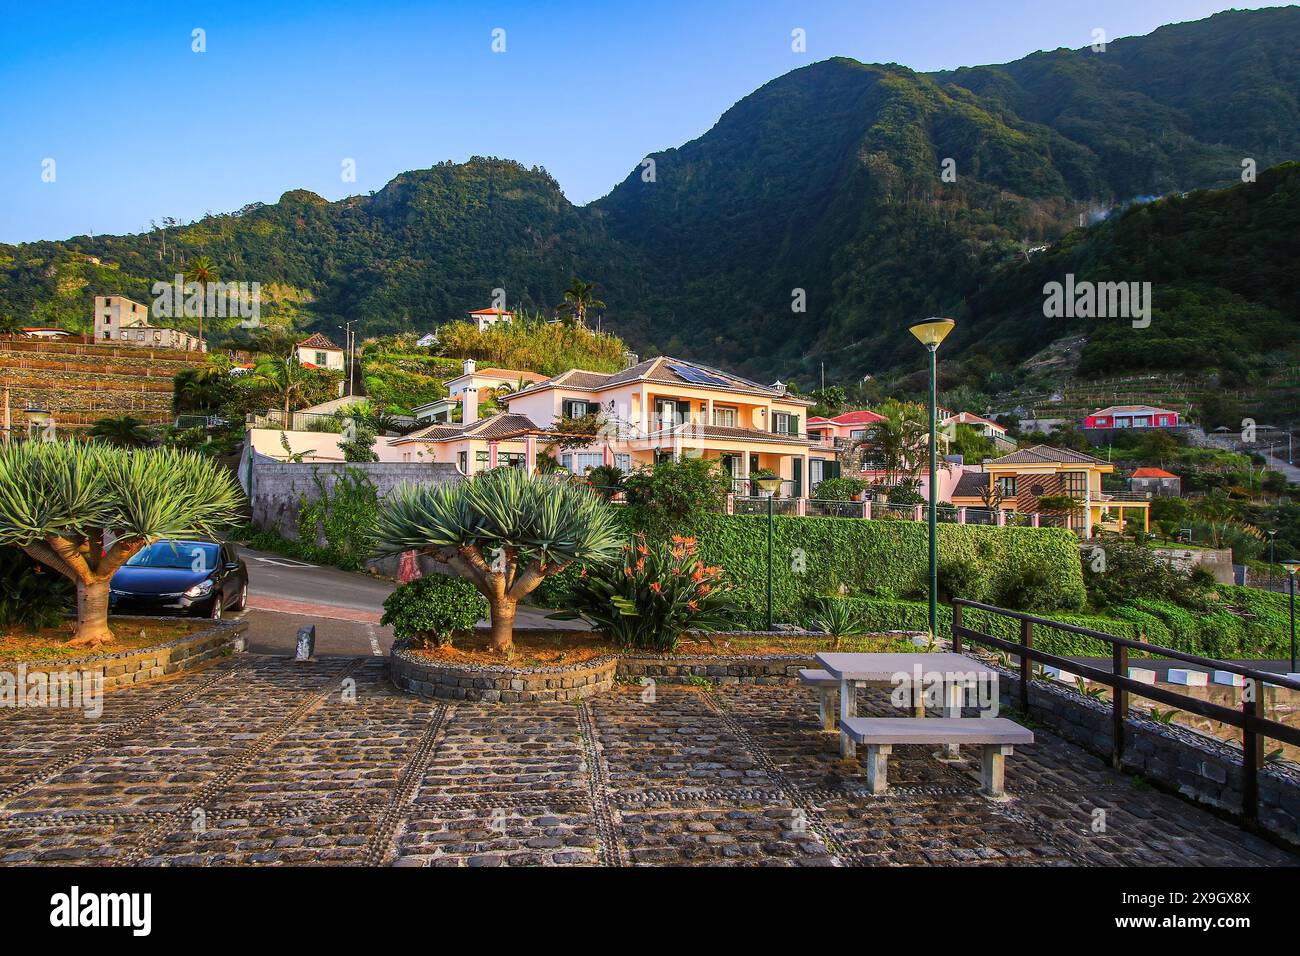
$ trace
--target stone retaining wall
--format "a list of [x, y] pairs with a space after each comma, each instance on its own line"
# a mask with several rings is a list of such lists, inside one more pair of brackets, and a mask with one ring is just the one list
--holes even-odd
[[611, 689], [614, 683], [618, 658], [612, 655], [577, 664], [551, 667], [519, 667], [508, 665], [463, 665], [435, 662], [412, 652], [406, 643], [394, 643], [391, 655], [390, 678], [398, 689], [423, 697], [506, 703], [580, 700]]
[[[6, 661], [0, 664], [0, 671], [13, 675], [16, 682], [20, 665], [27, 676], [38, 673], [54, 674], [68, 672], [97, 674], [102, 677], [104, 691], [146, 683], [181, 672], [197, 670], [224, 656], [245, 650], [244, 633], [249, 626], [246, 620], [220, 621], [193, 634], [154, 647], [75, 659], [43, 660], [26, 662]], [[113, 619], [118, 622], [130, 622], [132, 616]]]
[[[1163, 788], [1234, 817], [1242, 816], [1243, 758], [1241, 748], [1177, 724], [1163, 724], [1132, 708], [1126, 723], [1123, 769]], [[1030, 681], [1030, 719], [1041, 722], [1068, 741], [1109, 759], [1112, 744], [1110, 703], [1096, 701], [1056, 682]], [[1288, 765], [1272, 764], [1259, 773], [1259, 823], [1266, 831], [1300, 847], [1300, 772]], [[999, 668], [1003, 676], [999, 682], [1002, 707], [1019, 708], [1019, 675]]]

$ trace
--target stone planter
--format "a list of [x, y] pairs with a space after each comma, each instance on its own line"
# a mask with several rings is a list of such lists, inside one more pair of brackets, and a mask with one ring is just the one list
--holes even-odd
[[575, 664], [537, 667], [503, 665], [458, 664], [432, 661], [415, 653], [403, 642], [394, 643], [391, 655], [390, 678], [398, 689], [423, 697], [476, 701], [515, 703], [519, 702], [572, 701], [587, 698], [612, 688], [618, 662], [617, 655], [610, 655]]
[[[16, 683], [21, 669], [22, 675], [73, 673], [101, 677], [104, 691], [142, 684], [180, 673], [200, 669], [224, 656], [244, 650], [244, 634], [249, 624], [241, 620], [219, 621], [190, 635], [152, 647], [72, 659], [0, 662], [0, 672], [9, 674]], [[134, 618], [125, 616], [114, 620], [155, 620], [155, 618]]]

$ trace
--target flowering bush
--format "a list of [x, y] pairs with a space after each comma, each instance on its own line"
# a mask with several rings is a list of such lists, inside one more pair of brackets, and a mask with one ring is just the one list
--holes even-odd
[[644, 535], [638, 535], [624, 546], [624, 560], [610, 566], [583, 568], [570, 595], [570, 610], [550, 615], [557, 619], [583, 618], [622, 647], [665, 652], [673, 651], [681, 634], [688, 629], [724, 629], [732, 626], [732, 612], [735, 606], [734, 587], [723, 579], [723, 568], [705, 565], [697, 556], [697, 542], [692, 538], [675, 535], [667, 542], [648, 544]]

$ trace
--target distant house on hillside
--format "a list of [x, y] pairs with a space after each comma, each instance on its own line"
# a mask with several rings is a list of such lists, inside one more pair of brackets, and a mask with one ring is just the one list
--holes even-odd
[[1172, 428], [1180, 425], [1178, 412], [1147, 405], [1116, 405], [1096, 410], [1084, 418], [1084, 428], [1113, 429], [1140, 428]]
[[487, 308], [468, 312], [469, 319], [475, 322], [480, 332], [500, 322], [512, 325], [514, 316], [513, 312], [495, 308]]
[[1150, 496], [1169, 497], [1179, 497], [1181, 493], [1181, 481], [1178, 476], [1158, 468], [1150, 467], [1143, 467], [1135, 470], [1128, 480], [1128, 487], [1131, 492]]
[[428, 333], [419, 338], [415, 343], [417, 347], [430, 347], [437, 344], [438, 340], [438, 336], [435, 330], [435, 332]]
[[944, 417], [941, 424], [946, 427], [960, 425], [968, 426], [977, 429], [982, 436], [990, 440], [1002, 451], [1010, 451], [1015, 449], [1015, 442], [1007, 437], [1007, 429], [996, 422], [969, 412], [961, 412]]
[[93, 335], [95, 343], [187, 351], [206, 351], [206, 344], [200, 342], [197, 336], [181, 330], [149, 325], [149, 307], [119, 295], [96, 296], [94, 300]]
[[316, 333], [297, 344], [296, 349], [299, 363], [305, 367], [326, 369], [343, 372], [344, 367], [344, 350], [320, 333]]

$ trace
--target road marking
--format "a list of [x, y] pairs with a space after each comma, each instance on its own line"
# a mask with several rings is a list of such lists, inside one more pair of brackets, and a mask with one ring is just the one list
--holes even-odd
[[373, 656], [383, 656], [383, 652], [379, 644], [375, 634], [373, 625], [367, 625], [367, 634]]
[[270, 558], [254, 555], [250, 555], [255, 560], [264, 563], [282, 567], [301, 569], [319, 569], [319, 566], [286, 558]]

